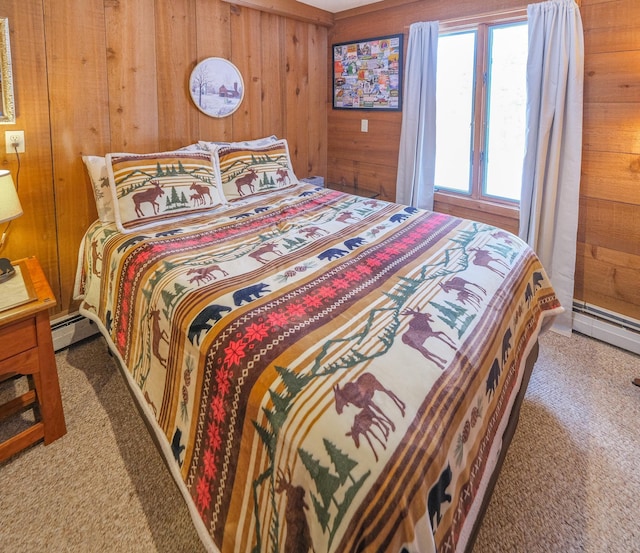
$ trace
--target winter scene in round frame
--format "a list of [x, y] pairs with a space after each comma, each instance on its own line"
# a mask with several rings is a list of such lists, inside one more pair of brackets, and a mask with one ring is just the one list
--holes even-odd
[[212, 117], [225, 117], [237, 110], [241, 103], [244, 95], [244, 84], [240, 72], [234, 64], [222, 58], [212, 57], [204, 60], [197, 64], [191, 74], [189, 82], [189, 88], [192, 99], [196, 106], [205, 114]]

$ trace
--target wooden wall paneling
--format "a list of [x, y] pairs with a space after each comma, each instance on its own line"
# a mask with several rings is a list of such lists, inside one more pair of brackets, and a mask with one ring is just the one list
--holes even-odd
[[286, 41], [285, 46], [286, 68], [285, 93], [286, 101], [286, 136], [295, 173], [301, 178], [308, 176], [308, 137], [307, 133], [309, 116], [311, 107], [309, 103], [309, 87], [308, 24], [299, 21], [288, 19], [286, 23]]
[[585, 37], [585, 55], [588, 56], [598, 53], [603, 53], [620, 52], [640, 49], [640, 28], [631, 20], [625, 20], [626, 26], [590, 29], [584, 33]]
[[284, 49], [285, 41], [285, 31], [286, 27], [284, 18], [276, 15], [263, 13], [261, 20], [261, 35], [263, 39], [260, 50], [263, 77], [261, 81], [261, 102], [262, 128], [264, 136], [275, 135], [280, 138], [285, 137], [286, 98], [284, 93], [285, 65]]
[[334, 19], [331, 13], [294, 0], [222, 0], [238, 6], [241, 6], [261, 11], [265, 13], [274, 14], [303, 21], [310, 23], [323, 25], [328, 27], [332, 25]]
[[342, 157], [337, 157], [329, 156], [328, 167], [328, 183], [343, 184], [351, 184], [364, 189], [378, 192], [381, 199], [388, 201], [395, 201], [396, 173], [396, 168], [378, 163], [379, 160], [372, 159], [368, 161], [364, 162], [357, 160], [348, 160]]
[[196, 0], [184, 0], [180, 2], [168, 2], [161, 0], [156, 0], [155, 8], [157, 68], [159, 150], [168, 150], [184, 146], [192, 142], [191, 137], [198, 135], [198, 115], [191, 101], [189, 90], [189, 77], [194, 66], [193, 61], [197, 56], [197, 34], [193, 31], [196, 18]]
[[628, 153], [640, 154], [640, 97], [636, 103], [588, 103], [584, 105], [583, 140], [583, 147], [585, 151]]
[[640, 320], [640, 311], [638, 275], [640, 271], [640, 256], [636, 255], [625, 254], [615, 250], [578, 242], [577, 247], [576, 273], [575, 284], [575, 297], [593, 305], [604, 307], [609, 310]]
[[640, 97], [640, 50], [630, 51], [593, 54], [585, 58], [585, 64], [584, 68], [585, 74], [584, 103], [598, 102], [602, 103], [637, 102]]
[[[220, 0], [196, 0], [196, 18], [195, 25], [197, 41], [197, 47], [196, 58], [192, 60], [191, 70], [201, 61], [210, 57], [218, 57], [231, 60], [231, 30], [230, 21], [232, 9], [238, 9]], [[198, 128], [196, 134], [190, 137], [190, 141], [202, 140], [213, 141], [233, 141], [233, 131], [232, 116], [221, 118], [211, 117], [203, 113], [191, 101], [188, 111], [197, 113], [198, 121]]]
[[584, 151], [582, 158], [581, 196], [585, 198], [595, 198], [636, 205], [640, 204], [640, 153], [632, 154], [596, 151]]
[[261, 35], [261, 12], [247, 8], [243, 8], [231, 13], [231, 60], [239, 70], [243, 78], [244, 84], [244, 98], [238, 110], [232, 114], [233, 132], [234, 140], [245, 140], [263, 136], [262, 125], [261, 105], [263, 72], [259, 45], [263, 42]]
[[327, 163], [327, 153], [326, 140], [328, 124], [327, 115], [326, 88], [323, 84], [327, 81], [327, 55], [328, 49], [326, 28], [309, 25], [309, 44], [308, 48], [309, 62], [309, 73], [311, 77], [309, 83], [309, 104], [310, 114], [314, 115], [308, 118], [308, 152], [307, 175], [301, 175], [301, 177], [309, 175], [321, 175], [326, 177], [325, 170]]
[[[16, 112], [16, 124], [0, 126], [2, 144], [0, 158], [1, 168], [10, 170], [18, 191], [24, 214], [11, 222], [4, 249], [0, 252], [1, 256], [16, 259], [34, 255], [38, 257], [56, 297], [60, 299], [60, 284], [58, 266], [58, 249], [56, 236], [51, 143], [49, 124], [49, 110], [43, 4], [41, 0], [26, 0], [19, 2], [12, 0], [0, 0], [0, 15], [7, 18], [9, 26]], [[26, 151], [20, 155], [20, 172], [18, 176], [18, 161], [16, 155], [4, 153], [4, 131], [24, 130]], [[0, 223], [0, 233], [5, 230], [6, 224]]]
[[637, 24], [639, 6], [632, 0], [616, 1], [614, 9], [611, 2], [586, 2], [581, 10], [582, 20], [587, 22], [585, 29], [585, 53], [587, 57], [596, 53], [609, 53], [636, 50], [640, 49], [640, 28]]
[[111, 146], [114, 151], [122, 151], [151, 152], [159, 150], [158, 93], [158, 82], [155, 29], [156, 29], [154, 0], [138, 0], [134, 2], [121, 2], [117, 0], [105, 0], [107, 48], [107, 64], [109, 91], [109, 110], [111, 134]]
[[[640, 256], [640, 204], [631, 204], [581, 197], [580, 202], [580, 218], [578, 230], [578, 241], [587, 244], [602, 247], [624, 253]], [[640, 306], [640, 278], [636, 288], [637, 299]]]
[[97, 218], [93, 193], [81, 158], [81, 154], [104, 155], [110, 144], [106, 78], [104, 6], [102, 0], [68, 0], [64, 3], [54, 0], [44, 0], [45, 34], [47, 38], [48, 85], [50, 93], [51, 142], [53, 157], [57, 234], [62, 308], [64, 312], [78, 307], [72, 300], [79, 244], [90, 223]]

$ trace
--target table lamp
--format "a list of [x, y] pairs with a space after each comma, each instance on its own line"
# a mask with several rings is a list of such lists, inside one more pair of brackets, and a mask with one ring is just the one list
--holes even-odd
[[[9, 170], [0, 170], [0, 223], [10, 221], [22, 215], [23, 211]], [[0, 283], [10, 278], [16, 272], [8, 259], [4, 258], [0, 258]], [[0, 241], [0, 251], [3, 246], [9, 226], [7, 226]]]

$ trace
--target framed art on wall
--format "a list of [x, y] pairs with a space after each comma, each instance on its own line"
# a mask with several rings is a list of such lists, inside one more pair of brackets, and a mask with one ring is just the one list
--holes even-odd
[[193, 102], [205, 114], [212, 117], [225, 117], [237, 110], [241, 103], [244, 95], [244, 85], [242, 76], [236, 66], [228, 60], [216, 57], [210, 57], [198, 63], [191, 73], [189, 84], [189, 89]]
[[332, 44], [333, 60], [333, 109], [355, 109], [389, 111], [400, 111], [402, 99], [402, 78], [403, 34]]

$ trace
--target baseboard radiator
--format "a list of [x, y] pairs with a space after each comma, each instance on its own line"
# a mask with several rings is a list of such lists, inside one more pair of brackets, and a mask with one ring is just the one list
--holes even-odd
[[573, 307], [573, 330], [640, 355], [640, 321], [581, 301], [574, 300]]
[[95, 334], [99, 332], [97, 326], [92, 321], [77, 313], [51, 321], [51, 325], [53, 340], [54, 350], [58, 351]]
[[[573, 309], [574, 315], [573, 324], [574, 330], [588, 336], [595, 338], [640, 355], [640, 321], [621, 315], [587, 303], [574, 300]], [[62, 349], [99, 332], [97, 326], [92, 322], [78, 313], [52, 321], [53, 342], [55, 351]]]

